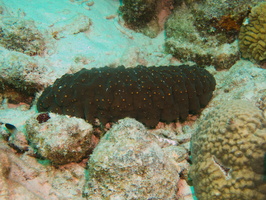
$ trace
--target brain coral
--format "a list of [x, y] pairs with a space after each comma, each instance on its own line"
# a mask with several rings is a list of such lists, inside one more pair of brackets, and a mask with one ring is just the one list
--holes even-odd
[[242, 25], [239, 36], [239, 45], [242, 56], [244, 58], [250, 59], [258, 62], [262, 61], [266, 59], [266, 2], [262, 3], [252, 9], [250, 14], [249, 15], [249, 20], [247, 24]]
[[196, 134], [192, 136], [192, 166], [190, 171], [190, 175], [192, 179], [198, 199], [203, 200], [223, 200], [227, 199], [256, 200], [262, 200], [266, 199], [266, 182], [263, 176], [265, 176], [264, 156], [266, 151], [266, 120], [261, 111], [251, 103], [243, 100], [232, 100], [222, 104], [213, 111], [206, 114], [198, 121], [198, 126], [196, 130]]
[[46, 111], [76, 116], [85, 119], [92, 123], [97, 117], [103, 124], [127, 117], [135, 118], [150, 127], [156, 126], [159, 121], [171, 122], [177, 119], [185, 120], [189, 113], [199, 113], [200, 109], [206, 106], [212, 96], [213, 91], [215, 87], [215, 79], [207, 70], [193, 66], [174, 66], [148, 67], [140, 66], [133, 68], [126, 68], [123, 66], [116, 68], [103, 67], [105, 68], [94, 68], [90, 70], [84, 69], [74, 74], [67, 74], [56, 80], [54, 84], [46, 89], [38, 100], [37, 107], [39, 111]]

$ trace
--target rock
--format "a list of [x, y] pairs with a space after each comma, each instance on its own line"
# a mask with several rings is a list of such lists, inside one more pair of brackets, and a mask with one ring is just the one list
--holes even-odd
[[66, 37], [69, 35], [72, 35], [87, 31], [88, 31], [92, 23], [89, 17], [88, 17], [85, 15], [79, 14], [72, 18], [67, 21], [62, 21], [55, 23], [51, 29], [51, 35], [56, 39], [58, 39]]
[[179, 175], [176, 166], [172, 163], [163, 150], [154, 140], [154, 136], [148, 132], [142, 124], [131, 118], [126, 118], [121, 120], [108, 131], [100, 141], [98, 145], [95, 149], [88, 162], [88, 172], [89, 176], [85, 188], [84, 194], [89, 199], [103, 199], [105, 198], [112, 199], [176, 199], [177, 191], [177, 184], [179, 180]]
[[18, 183], [17, 180], [11, 180], [10, 178], [12, 175], [12, 170], [14, 159], [13, 161], [14, 156], [10, 155], [13, 154], [13, 153], [7, 145], [2, 141], [0, 141], [1, 142], [0, 149], [1, 150], [0, 155], [0, 161], [1, 159], [0, 166], [0, 195], [1, 200], [12, 200], [23, 199], [28, 200], [35, 199], [33, 200], [38, 200], [42, 199], [40, 198], [36, 195], [30, 191], [23, 185]]
[[40, 55], [44, 54], [45, 46], [45, 40], [42, 33], [38, 30], [36, 26], [34, 21], [30, 20], [26, 20], [22, 18], [18, 17], [10, 16], [1, 16], [0, 27], [1, 30], [0, 35], [0, 45], [10, 50], [19, 52], [24, 53], [31, 56]]
[[166, 51], [183, 62], [192, 61], [201, 66], [212, 65], [219, 69], [228, 69], [240, 58], [237, 39], [240, 28], [244, 19], [249, 13], [249, 8], [255, 5], [260, 0], [244, 1], [226, 1], [226, 3], [222, 0], [210, 0], [208, 1], [183, 1], [184, 3], [176, 4], [173, 13], [168, 19], [165, 25], [166, 39], [165, 45], [166, 47]]
[[50, 113], [50, 119], [45, 122], [41, 123], [37, 120], [39, 114], [33, 115], [30, 119], [26, 121], [26, 128], [27, 136], [29, 143], [37, 149], [38, 154], [45, 158], [50, 160], [53, 163], [59, 165], [66, 164], [72, 162], [77, 162], [81, 161], [84, 157], [88, 157], [89, 154], [98, 142], [97, 138], [93, 134], [93, 129], [91, 124], [86, 123], [83, 119]]
[[0, 48], [0, 55], [2, 59], [0, 61], [0, 81], [1, 85], [0, 90], [0, 97], [4, 99], [8, 99], [8, 102], [14, 104], [25, 103], [30, 104], [34, 97], [36, 92], [41, 90], [51, 82], [50, 77], [46, 79], [42, 78], [44, 73], [49, 73], [47, 67], [39, 64], [36, 58], [14, 51], [10, 51], [1, 47]]
[[22, 131], [15, 131], [9, 138], [8, 142], [10, 146], [11, 146], [15, 149], [20, 152], [23, 152], [28, 150], [28, 142], [25, 135]]

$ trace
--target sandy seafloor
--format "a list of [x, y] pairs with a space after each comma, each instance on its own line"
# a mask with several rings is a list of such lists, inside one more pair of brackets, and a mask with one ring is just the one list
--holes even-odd
[[[75, 72], [84, 67], [86, 68], [123, 65], [130, 67], [140, 64], [148, 66], [158, 65], [180, 64], [180, 62], [168, 54], [164, 53], [164, 42], [165, 36], [163, 30], [157, 37], [152, 39], [140, 33], [135, 32], [122, 26], [123, 22], [117, 14], [117, 10], [120, 4], [119, 0], [96, 0], [92, 6], [87, 6], [79, 1], [59, 0], [44, 0], [40, 1], [32, 0], [0, 0], [0, 5], [4, 7], [8, 12], [10, 16], [33, 20], [38, 28], [47, 36], [47, 47], [44, 54], [40, 56], [34, 56], [34, 60], [47, 69], [45, 73], [41, 74], [37, 79], [44, 85], [48, 85], [66, 73]], [[211, 66], [206, 68], [216, 77], [217, 85], [213, 100], [207, 109], [211, 109], [211, 106], [217, 105], [221, 99], [232, 99], [237, 98], [256, 101], [257, 97], [256, 92], [266, 88], [266, 78], [265, 71], [248, 61], [240, 60], [229, 70], [217, 71]], [[1, 122], [14, 124], [18, 129], [23, 129], [24, 122], [37, 111], [34, 105], [30, 110], [24, 110], [19, 107], [10, 105], [3, 100], [0, 112], [0, 120]], [[87, 31], [75, 33], [78, 28], [78, 15], [84, 15], [89, 17], [92, 23]], [[52, 33], [60, 29], [60, 39], [55, 39], [51, 37]], [[1, 55], [6, 55], [6, 49], [0, 48]], [[225, 93], [226, 88], [231, 92]]]

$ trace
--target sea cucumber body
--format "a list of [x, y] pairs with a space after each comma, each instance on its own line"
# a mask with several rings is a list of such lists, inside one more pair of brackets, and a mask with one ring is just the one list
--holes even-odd
[[39, 111], [46, 111], [70, 115], [86, 119], [87, 121], [92, 122], [97, 118], [104, 124], [108, 122], [113, 122], [125, 117], [130, 117], [135, 118], [149, 127], [154, 127], [159, 121], [170, 122], [180, 119], [185, 120], [189, 113], [195, 114], [200, 112], [201, 108], [205, 107], [211, 98], [216, 83], [214, 78], [207, 70], [193, 66], [182, 65], [180, 66], [170, 66], [150, 67], [138, 66], [134, 68], [126, 68], [122, 66], [116, 68], [104, 67], [103, 68], [83, 69], [74, 74], [67, 74], [56, 80], [54, 84], [46, 88], [36, 104]]

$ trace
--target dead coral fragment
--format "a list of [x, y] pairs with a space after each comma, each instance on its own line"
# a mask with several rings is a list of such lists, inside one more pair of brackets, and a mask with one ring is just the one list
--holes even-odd
[[0, 44], [7, 49], [17, 51], [31, 56], [40, 55], [42, 54], [45, 48], [45, 44], [43, 36], [33, 23], [35, 22], [28, 20], [21, 20], [17, 18], [6, 19], [2, 19], [0, 23]]
[[71, 118], [67, 116], [52, 114], [51, 112], [50, 115], [51, 119], [45, 122], [41, 123], [37, 119], [38, 114], [31, 117], [26, 123], [27, 138], [32, 146], [37, 150], [38, 155], [45, 158], [50, 160], [53, 164], [57, 165], [66, 164], [72, 162], [77, 162], [81, 161], [84, 157], [88, 156], [98, 141], [96, 139], [92, 132], [93, 130], [91, 125], [87, 123], [82, 119], [76, 118], [75, 117]]
[[[184, 62], [191, 61], [195, 62], [201, 66], [212, 65], [219, 69], [229, 68], [239, 59], [240, 55], [237, 39], [238, 39], [239, 30], [244, 18], [247, 16], [250, 11], [250, 7], [254, 6], [258, 0], [245, 1], [243, 0], [239, 1], [235, 0], [217, 0], [199, 1], [179, 0], [179, 4], [177, 4], [173, 13], [168, 19], [165, 25], [166, 41], [165, 46], [165, 50], [176, 58]], [[183, 2], [188, 6], [180, 6], [181, 2]]]
[[170, 159], [160, 146], [155, 142], [153, 137], [142, 124], [131, 118], [125, 118], [116, 124], [101, 138], [100, 142], [95, 149], [88, 162], [88, 174], [89, 176], [85, 184], [84, 195], [88, 199], [177, 199], [177, 185], [179, 178], [177, 167]]
[[256, 62], [264, 62], [266, 59], [266, 3], [264, 2], [253, 8], [246, 23], [241, 28], [239, 38], [239, 45], [241, 53], [243, 58], [249, 59]]

